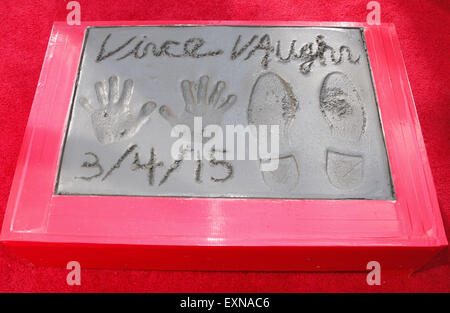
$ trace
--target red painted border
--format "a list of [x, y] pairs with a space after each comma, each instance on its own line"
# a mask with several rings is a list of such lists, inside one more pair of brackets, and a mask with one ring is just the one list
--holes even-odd
[[[138, 245], [159, 246], [284, 247], [441, 247], [447, 245], [433, 181], [407, 76], [394, 25], [368, 26], [360, 23], [302, 22], [209, 21], [195, 22], [190, 21], [134, 22], [86, 22], [79, 26], [68, 26], [62, 22], [54, 24], [18, 162], [0, 239], [10, 244], [22, 242]], [[166, 25], [171, 24], [226, 25], [326, 26], [364, 27], [367, 47], [373, 74], [397, 201], [365, 200], [296, 200], [131, 197], [65, 196], [54, 195], [54, 184], [57, 173], [60, 150], [63, 140], [86, 26], [139, 25]]]

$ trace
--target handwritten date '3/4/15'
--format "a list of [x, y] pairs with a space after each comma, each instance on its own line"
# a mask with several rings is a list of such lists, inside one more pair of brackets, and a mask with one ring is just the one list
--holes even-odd
[[[149, 185], [153, 186], [155, 182], [156, 176], [157, 169], [160, 168], [161, 178], [158, 184], [160, 186], [167, 182], [170, 177], [182, 166], [186, 151], [180, 154], [177, 159], [173, 160], [171, 164], [164, 168], [164, 162], [158, 161], [154, 148], [150, 148], [150, 157], [147, 162], [143, 161], [137, 151], [138, 145], [134, 144], [127, 148], [112, 166], [106, 172], [104, 166], [101, 162], [100, 158], [95, 152], [87, 152], [84, 154], [87, 159], [81, 164], [81, 168], [88, 168], [91, 172], [89, 176], [77, 176], [76, 179], [91, 181], [99, 179], [103, 182], [116, 172], [115, 171], [120, 168], [127, 159], [130, 159], [129, 164], [129, 170], [134, 171], [143, 170], [147, 172], [147, 180]], [[233, 177], [233, 167], [229, 161], [217, 160], [213, 157], [208, 161], [210, 167], [222, 167], [224, 173], [222, 177], [217, 177], [211, 176], [210, 180], [215, 183], [224, 182]], [[201, 177], [203, 162], [199, 160], [195, 162], [195, 167], [193, 173], [194, 179], [196, 183], [202, 183]], [[211, 151], [211, 155], [218, 152], [219, 151]], [[134, 158], [130, 157], [134, 152]]]

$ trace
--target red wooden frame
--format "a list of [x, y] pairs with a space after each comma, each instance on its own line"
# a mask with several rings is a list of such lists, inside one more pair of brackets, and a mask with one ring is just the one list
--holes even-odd
[[[86, 22], [79, 26], [69, 26], [60, 21], [54, 24], [18, 162], [0, 238], [4, 243], [37, 264], [64, 265], [71, 260], [79, 260], [83, 266], [170, 269], [241, 270], [364, 270], [368, 261], [376, 260], [386, 267], [414, 269], [422, 265], [447, 244], [426, 152], [394, 25], [370, 26], [358, 23], [222, 21], [176, 21], [134, 22]], [[296, 200], [262, 199], [76, 196], [54, 195], [59, 159], [69, 113], [86, 26], [143, 25], [166, 25], [170, 24], [317, 26], [363, 27], [375, 85], [396, 196], [396, 201], [366, 200]]]

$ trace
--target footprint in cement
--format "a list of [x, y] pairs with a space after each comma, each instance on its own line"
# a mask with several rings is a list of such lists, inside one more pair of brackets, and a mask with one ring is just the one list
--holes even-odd
[[361, 156], [357, 155], [353, 155], [336, 152], [329, 150], [327, 152], [327, 157], [326, 168], [329, 180], [335, 186], [341, 189], [347, 189], [352, 188], [361, 184], [363, 176], [364, 160]]
[[[366, 128], [366, 117], [363, 105], [360, 97], [352, 81], [344, 74], [340, 72], [332, 72], [326, 76], [323, 82], [320, 93], [320, 109], [332, 132], [332, 136], [342, 138], [354, 142], [359, 141]], [[335, 187], [342, 189], [351, 189], [355, 188], [361, 184], [363, 177], [363, 169], [364, 161], [362, 156], [343, 153], [337, 151], [327, 150], [327, 156], [326, 169], [329, 180]]]
[[278, 167], [273, 170], [263, 170], [261, 164], [271, 160], [260, 160], [260, 168], [265, 184], [275, 191], [281, 191], [292, 190], [298, 183], [300, 174], [298, 164], [294, 155], [289, 146], [289, 129], [294, 119], [298, 107], [298, 103], [289, 84], [280, 76], [271, 72], [260, 74], [254, 85], [251, 93], [247, 115], [248, 119], [248, 124], [257, 126], [262, 125], [279, 125], [279, 155], [277, 158]]

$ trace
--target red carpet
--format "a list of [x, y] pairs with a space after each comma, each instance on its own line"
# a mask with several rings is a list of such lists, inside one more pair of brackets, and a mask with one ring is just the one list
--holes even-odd
[[[259, 273], [183, 272], [96, 270], [82, 270], [82, 286], [72, 287], [66, 285], [67, 270], [59, 268], [34, 268], [10, 253], [4, 246], [0, 244], [0, 292], [70, 292], [74, 291], [91, 292], [99, 291], [142, 292], [366, 292], [450, 292], [450, 269], [447, 252], [436, 259], [425, 269], [409, 277], [397, 273], [392, 275], [382, 274], [382, 286], [372, 286], [366, 284], [365, 273]], [[447, 234], [450, 234], [450, 88], [448, 76], [450, 72], [450, 2], [446, 0], [381, 1], [381, 22], [395, 23], [420, 120]], [[53, 21], [66, 19], [66, 1], [23, 1], [1, 0], [0, 5], [0, 19], [2, 23], [2, 35], [0, 39], [0, 157], [0, 222], [2, 221], [21, 143], [35, 91]], [[260, 20], [365, 21], [367, 13], [366, 7], [367, 1], [332, 1], [238, 0], [180, 1], [168, 0], [146, 1], [95, 1], [80, 0], [82, 20], [160, 20], [175, 19], [244, 20]]]

